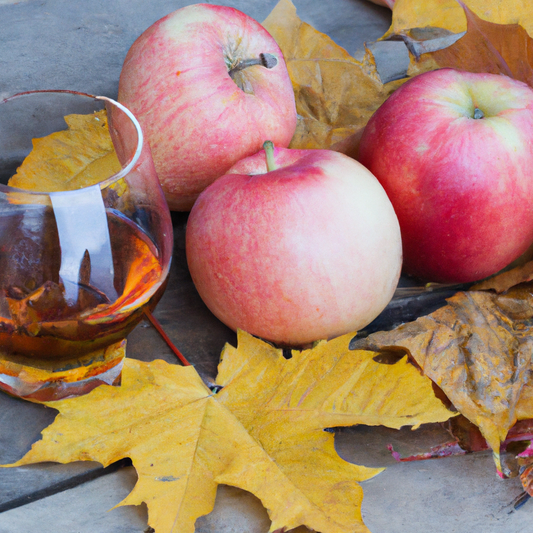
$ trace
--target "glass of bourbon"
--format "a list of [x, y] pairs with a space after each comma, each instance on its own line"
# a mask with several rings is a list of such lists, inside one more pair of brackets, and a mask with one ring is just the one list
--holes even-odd
[[[129, 110], [112, 99], [69, 91], [35, 91], [15, 95], [0, 101], [0, 389], [19, 397], [36, 401], [49, 401], [84, 394], [101, 384], [119, 385], [125, 350], [126, 337], [142, 318], [145, 309], [153, 309], [164, 291], [172, 257], [173, 234], [170, 213], [156, 174], [148, 145], [143, 139], [141, 127]], [[88, 117], [91, 128], [107, 127], [110, 151], [87, 136], [91, 149], [84, 146], [85, 132], [82, 125], [73, 148], [59, 139], [31, 161], [40, 140], [67, 129], [66, 117]], [[67, 178], [59, 176], [62, 164], [67, 166]]]

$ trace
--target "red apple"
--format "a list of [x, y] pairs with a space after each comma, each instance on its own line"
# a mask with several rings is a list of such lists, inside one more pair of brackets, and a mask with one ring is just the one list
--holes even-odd
[[522, 254], [533, 241], [533, 90], [525, 84], [502, 75], [466, 73], [448, 68], [419, 75], [405, 83], [376, 111], [364, 131], [360, 146], [359, 160], [376, 176], [385, 189], [396, 211], [402, 232], [404, 268], [407, 273], [429, 280], [443, 282], [468, 282], [484, 278], [502, 269]]
[[297, 121], [294, 94], [282, 53], [272, 36], [256, 21], [234, 8], [207, 4], [197, 4], [182, 8], [157, 21], [136, 40], [128, 52], [120, 75], [118, 100], [132, 111], [139, 120], [150, 144], [156, 169], [170, 208], [174, 210], [189, 210], [200, 192], [242, 158], [257, 153], [267, 138], [282, 146], [288, 146], [294, 133]]
[[212, 184], [200, 195], [189, 216], [186, 235], [186, 252], [191, 276], [201, 297], [213, 313], [224, 323], [235, 330], [239, 328], [280, 345], [301, 346], [319, 339], [327, 339], [362, 328], [372, 321], [389, 302], [396, 288], [401, 268], [401, 242], [399, 226], [393, 208], [382, 187], [372, 174], [356, 161], [339, 153], [327, 150], [295, 150], [275, 148], [268, 168], [265, 151], [240, 161], [225, 175]]

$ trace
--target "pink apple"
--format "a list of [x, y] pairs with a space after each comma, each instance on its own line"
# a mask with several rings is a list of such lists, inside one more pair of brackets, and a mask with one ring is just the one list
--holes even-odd
[[405, 271], [418, 277], [441, 282], [467, 282], [482, 279], [502, 269], [522, 254], [533, 241], [533, 90], [523, 83], [501, 75], [466, 73], [448, 68], [420, 75], [405, 83], [377, 110], [366, 127], [361, 141], [359, 159], [379, 180], [387, 192], [396, 211], [402, 232]]
[[294, 94], [282, 53], [272, 36], [256, 21], [234, 8], [205, 4], [197, 4], [182, 8], [157, 21], [136, 40], [127, 54], [120, 77], [118, 99], [131, 110], [139, 120], [150, 144], [157, 172], [171, 210], [189, 210], [200, 192], [242, 158], [256, 153], [268, 138], [280, 146], [288, 146], [297, 125]]
[[240, 161], [225, 175], [212, 184], [200, 195], [189, 216], [186, 237], [186, 251], [191, 276], [202, 299], [220, 320], [235, 330], [239, 328], [280, 345], [301, 346], [319, 339], [332, 338], [364, 327], [380, 313], [393, 296], [401, 271], [401, 240], [397, 217], [382, 187], [372, 174], [353, 159], [330, 150], [294, 150], [275, 148], [268, 168], [265, 151]]

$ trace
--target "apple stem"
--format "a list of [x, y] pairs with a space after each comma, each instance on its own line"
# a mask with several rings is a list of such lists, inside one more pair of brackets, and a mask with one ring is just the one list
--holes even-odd
[[236, 72], [237, 72], [254, 65], [259, 65], [264, 67], [270, 69], [276, 66], [278, 62], [277, 58], [273, 55], [268, 53], [261, 53], [258, 58], [247, 59], [240, 61], [229, 70], [229, 75], [233, 78]]
[[473, 118], [476, 119], [480, 119], [484, 118], [484, 114], [483, 111], [476, 107], [474, 110]]
[[274, 157], [274, 145], [272, 141], [268, 140], [263, 144], [263, 149], [265, 150], [267, 167], [268, 172], [274, 171], [278, 168], [275, 162]]

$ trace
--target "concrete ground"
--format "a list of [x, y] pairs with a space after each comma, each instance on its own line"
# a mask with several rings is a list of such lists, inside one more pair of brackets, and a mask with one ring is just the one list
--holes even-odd
[[[363, 518], [372, 533], [523, 533], [531, 531], [533, 520], [533, 503], [516, 510], [511, 503], [523, 491], [518, 478], [502, 481], [496, 475], [490, 454], [482, 453], [444, 459], [396, 464], [386, 450], [386, 444], [395, 439], [416, 444], [417, 435], [376, 428], [356, 428], [339, 432], [336, 441], [339, 453], [348, 460], [370, 466], [387, 465], [387, 470], [364, 484]], [[69, 89], [116, 97], [120, 68], [129, 46], [144, 29], [166, 14], [190, 2], [180, 0], [0, 0], [0, 97], [32, 89]], [[39, 465], [0, 472], [0, 533], [118, 533], [147, 532], [147, 512], [145, 507], [126, 507], [108, 511], [125, 497], [135, 484], [136, 474], [131, 466], [98, 477], [97, 464], [70, 465]], [[174, 277], [157, 310], [157, 316], [169, 329], [181, 327], [179, 346], [195, 347], [205, 355], [197, 363], [202, 376], [212, 375], [224, 340], [232, 340], [233, 336], [209, 314], [195, 295], [184, 265], [183, 234], [184, 220], [178, 216], [175, 220], [176, 238]], [[390, 11], [361, 0], [293, 0], [301, 18], [329, 35], [353, 55], [363, 50], [363, 43], [379, 38], [390, 25]], [[214, 512], [197, 522], [197, 533], [266, 533], [269, 528], [268, 516], [256, 498], [242, 491], [229, 487], [220, 487]], [[13, 461], [22, 455], [54, 416], [49, 410], [0, 395], [0, 464]], [[145, 346], [170, 361], [172, 356], [150, 328], [138, 327], [129, 340], [130, 357], [147, 358]], [[277, 0], [227, 0], [226, 4], [238, 8], [260, 21], [269, 14]], [[441, 437], [436, 429], [429, 429], [435, 444]]]

